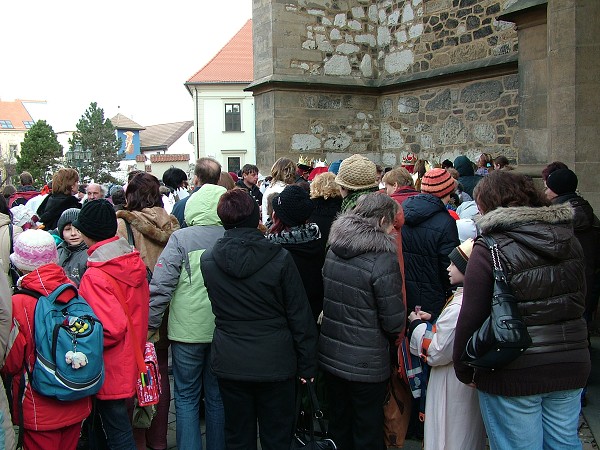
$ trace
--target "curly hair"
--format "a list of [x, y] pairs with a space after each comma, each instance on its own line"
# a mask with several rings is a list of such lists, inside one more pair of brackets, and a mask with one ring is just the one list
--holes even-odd
[[525, 206], [534, 207], [547, 206], [549, 203], [542, 191], [536, 188], [533, 181], [530, 177], [510, 171], [493, 171], [479, 182], [474, 189], [474, 198], [480, 212], [484, 214], [493, 210], [499, 207], [506, 207]]
[[277, 160], [273, 165], [271, 169], [272, 181], [274, 183], [277, 181], [281, 181], [287, 184], [293, 184], [295, 180], [296, 176], [297, 165], [291, 160], [287, 158], [282, 157]]
[[335, 181], [336, 175], [331, 172], [325, 172], [315, 176], [310, 186], [310, 198], [313, 199], [322, 197], [326, 200], [330, 198], [341, 197], [339, 186]]
[[131, 211], [140, 211], [144, 209], [158, 206], [163, 207], [162, 197], [159, 190], [160, 186], [159, 180], [154, 176], [145, 172], [140, 172], [134, 176], [128, 184], [125, 194], [126, 196], [126, 200], [125, 209]]

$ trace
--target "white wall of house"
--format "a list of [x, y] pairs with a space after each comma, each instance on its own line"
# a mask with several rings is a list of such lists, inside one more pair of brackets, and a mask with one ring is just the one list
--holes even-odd
[[[214, 158], [220, 162], [224, 170], [234, 169], [231, 165], [239, 162], [240, 169], [246, 163], [256, 164], [254, 99], [251, 92], [242, 91], [248, 84], [216, 84], [214, 85], [189, 86], [193, 96], [194, 112], [194, 139], [198, 157], [210, 156]], [[241, 114], [241, 131], [226, 131], [225, 120], [225, 104], [240, 104]]]
[[[195, 155], [195, 149], [193, 143], [193, 138], [191, 143], [189, 135], [193, 130], [193, 127], [189, 127], [191, 128], [187, 131], [176, 141], [166, 150], [165, 154], [190, 154], [190, 162], [195, 163], [196, 158]], [[144, 152], [145, 154], [149, 154], [154, 152]]]

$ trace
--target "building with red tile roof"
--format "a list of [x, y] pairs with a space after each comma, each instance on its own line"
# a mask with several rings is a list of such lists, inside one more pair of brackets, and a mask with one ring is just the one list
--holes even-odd
[[26, 101], [22, 100], [16, 100], [12, 101], [0, 101], [0, 177], [2, 182], [7, 175], [7, 167], [13, 167], [16, 162], [16, 157], [20, 152], [21, 145], [28, 129], [34, 124], [34, 120], [28, 111], [25, 105]]
[[255, 137], [254, 100], [251, 93], [243, 91], [253, 80], [252, 20], [248, 20], [245, 24], [218, 53], [184, 84], [193, 99], [194, 114], [193, 141], [197, 157], [209, 156], [218, 160], [225, 171], [237, 171], [246, 163], [255, 163]]

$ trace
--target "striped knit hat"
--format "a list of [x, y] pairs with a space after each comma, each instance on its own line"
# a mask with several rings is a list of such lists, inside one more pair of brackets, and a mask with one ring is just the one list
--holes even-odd
[[474, 242], [473, 238], [469, 238], [460, 245], [454, 248], [448, 256], [451, 261], [458, 269], [462, 274], [465, 274], [468, 262], [473, 248]]
[[449, 172], [444, 169], [438, 168], [434, 168], [425, 173], [421, 182], [421, 192], [430, 194], [440, 198], [442, 198], [454, 192], [455, 188], [455, 182]]
[[58, 257], [56, 245], [53, 236], [44, 230], [30, 229], [21, 233], [15, 238], [14, 245], [14, 252], [10, 256], [11, 261], [19, 270], [26, 271], [33, 271], [42, 266], [51, 263], [58, 263]]

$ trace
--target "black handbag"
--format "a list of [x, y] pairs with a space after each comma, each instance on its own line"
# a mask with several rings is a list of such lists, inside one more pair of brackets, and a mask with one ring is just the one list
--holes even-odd
[[[319, 406], [315, 391], [314, 382], [308, 382], [305, 384], [299, 384], [297, 391], [296, 404], [295, 434], [290, 447], [291, 450], [337, 450], [337, 447], [333, 440], [327, 438], [327, 432], [322, 412]], [[303, 385], [307, 390], [309, 402], [309, 416], [306, 418], [308, 423], [308, 430], [299, 426], [300, 419], [305, 413], [301, 411], [302, 399], [302, 395], [304, 390]], [[317, 419], [319, 430], [318, 434], [315, 433], [314, 424], [314, 419]]]
[[501, 266], [497, 244], [493, 238], [488, 236], [481, 236], [491, 251], [493, 265], [494, 287], [490, 315], [478, 330], [469, 338], [461, 361], [469, 366], [480, 369], [493, 370], [501, 368], [518, 358], [531, 345], [532, 341], [517, 305], [517, 300], [513, 294], [506, 280], [506, 276]]

